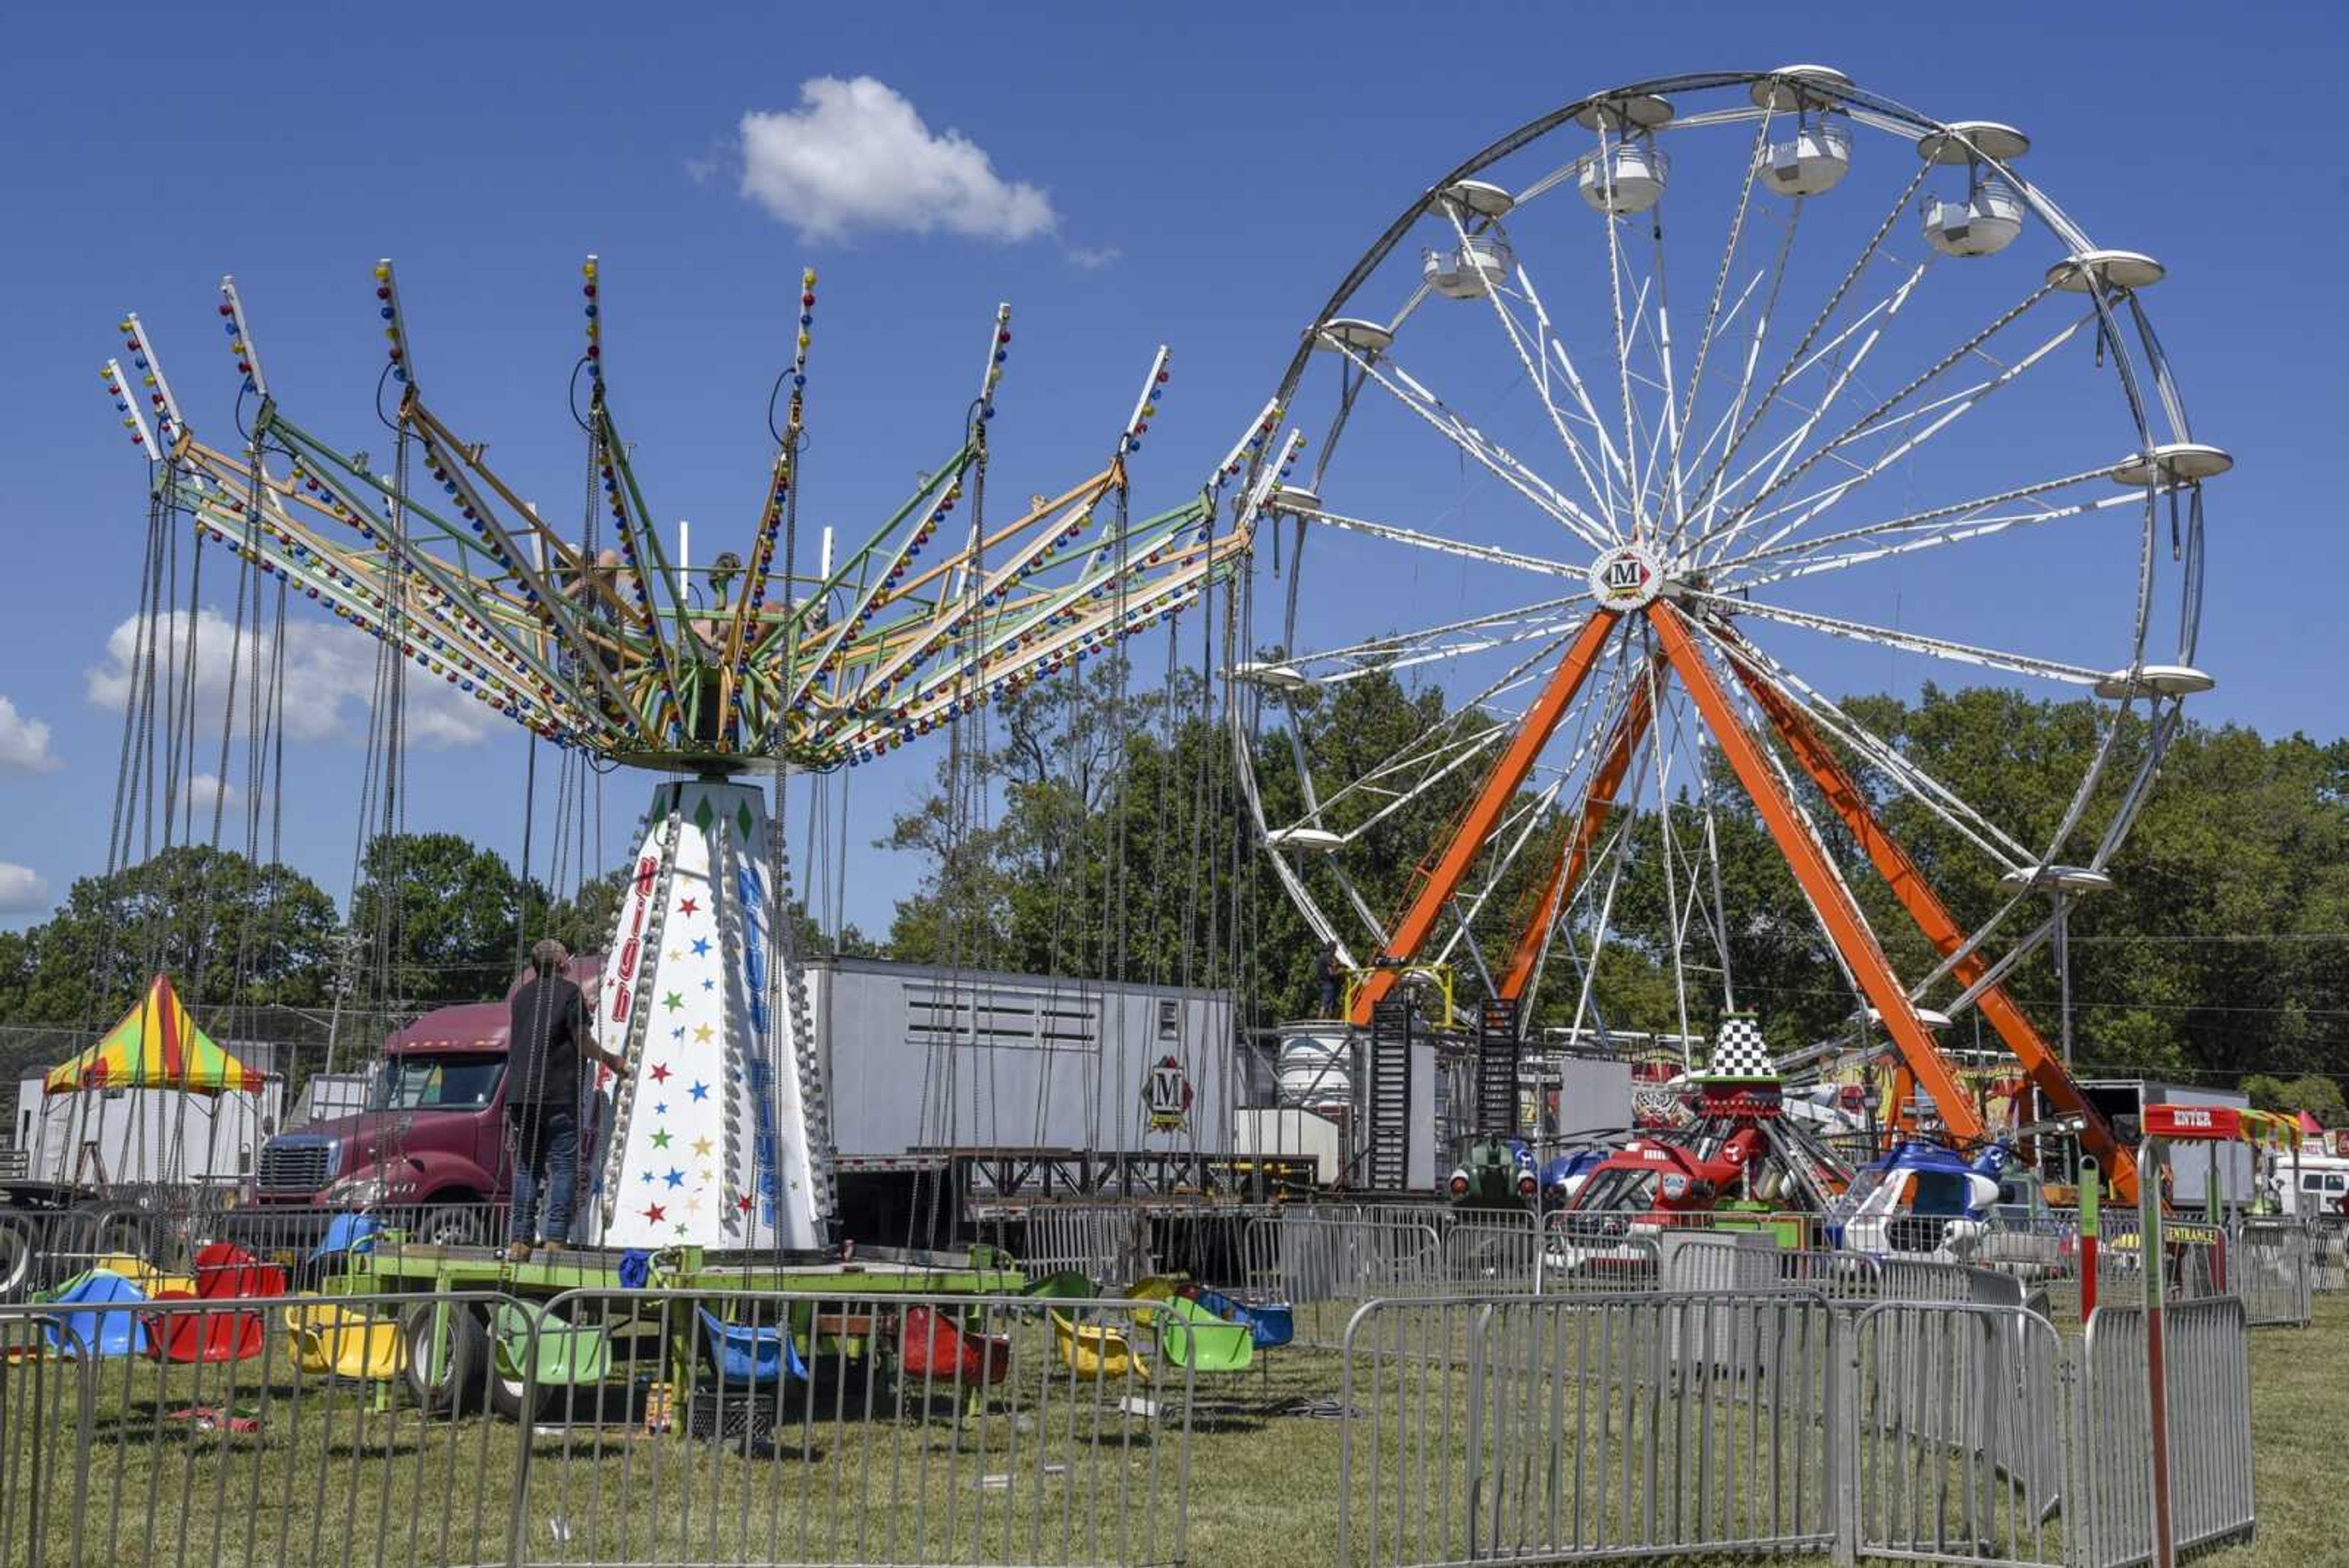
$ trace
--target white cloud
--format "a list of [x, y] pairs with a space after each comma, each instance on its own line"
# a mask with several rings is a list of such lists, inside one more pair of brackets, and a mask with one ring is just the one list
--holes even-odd
[[47, 722], [24, 716], [9, 698], [0, 695], [0, 770], [38, 774], [54, 771], [63, 763], [49, 749], [50, 727]]
[[986, 151], [956, 129], [934, 134], [906, 98], [876, 78], [861, 76], [848, 80], [823, 76], [803, 81], [797, 111], [746, 112], [740, 121], [741, 192], [810, 241], [839, 240], [858, 230], [949, 233], [998, 241], [1021, 241], [1050, 232], [1059, 221], [1043, 189], [998, 176]]
[[43, 877], [29, 867], [0, 860], [0, 913], [22, 913], [47, 910], [49, 901], [47, 885]]
[[243, 791], [233, 783], [227, 787], [225, 803], [221, 802], [222, 786], [217, 775], [205, 773], [194, 775], [186, 782], [184, 795], [191, 810], [200, 813], [211, 812], [217, 804], [231, 807], [238, 806], [243, 799]]
[[[362, 737], [374, 689], [378, 643], [346, 626], [296, 620], [285, 628], [282, 719], [285, 735], [296, 742]], [[234, 732], [244, 735], [250, 724], [249, 680], [258, 657], [268, 672], [272, 641], [248, 627], [238, 633], [220, 612], [206, 608], [195, 617], [196, 735], [218, 737], [233, 660], [238, 697]], [[508, 722], [490, 709], [412, 665], [408, 665], [405, 711], [408, 738], [414, 743], [440, 746], [474, 745]], [[124, 619], [107, 639], [105, 663], [84, 671], [87, 693], [94, 704], [118, 711], [125, 705], [139, 646], [139, 620]], [[159, 690], [173, 660], [186, 656], [188, 612], [175, 610], [160, 619]]]
[[1122, 249], [1114, 245], [1101, 246], [1073, 246], [1067, 253], [1068, 260], [1081, 268], [1087, 270], [1100, 270], [1122, 258]]

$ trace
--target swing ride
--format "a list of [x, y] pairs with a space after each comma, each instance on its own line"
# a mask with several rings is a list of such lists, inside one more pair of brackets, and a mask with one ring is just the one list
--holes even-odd
[[786, 770], [827, 771], [874, 760], [1031, 682], [1069, 670], [1194, 604], [1243, 543], [1212, 536], [1222, 478], [1237, 472], [1269, 426], [1254, 425], [1197, 499], [1146, 518], [1128, 515], [1128, 467], [1165, 394], [1169, 356], [1159, 348], [1101, 469], [1002, 521], [985, 511], [989, 429], [1012, 344], [1008, 305], [994, 311], [957, 444], [864, 542], [805, 572], [798, 524], [817, 275], [802, 275], [791, 358], [775, 388], [783, 413], [744, 556], [721, 555], [698, 575], [655, 525], [616, 414], [605, 355], [605, 276], [593, 255], [581, 272], [585, 339], [574, 375], [574, 415], [585, 431], [595, 500], [575, 538], [549, 524], [425, 393], [392, 262], [373, 269], [386, 349], [378, 405], [398, 444], [388, 472], [296, 424], [265, 375], [257, 337], [233, 278], [222, 280], [220, 314], [240, 375], [240, 445], [209, 444], [188, 422], [140, 317], [120, 322], [132, 370], [110, 359], [104, 373], [131, 441], [148, 454], [157, 504], [241, 563], [387, 646], [420, 671], [570, 753], [664, 773], [633, 857], [595, 1009], [606, 1044], [624, 1044], [630, 1070], [614, 1085], [586, 1206], [593, 1240], [603, 1247], [808, 1251], [824, 1245], [835, 1178], [806, 989], [787, 929], [790, 892], [781, 836], [751, 770], [772, 769], [779, 805]]
[[[2139, 253], [2101, 248], [2021, 170], [2030, 139], [2007, 125], [1934, 121], [1820, 66], [1677, 77], [1596, 95], [1530, 121], [1458, 165], [1402, 212], [1343, 276], [1289, 361], [1273, 402], [1319, 439], [1309, 470], [1273, 484], [1252, 518], [1288, 546], [1253, 560], [1257, 657], [1234, 667], [1254, 702], [1232, 716], [1237, 765], [1269, 867], [1310, 929], [1356, 974], [1345, 1022], [1368, 1040], [1372, 1160], [1409, 1074], [1402, 976], [1440, 968], [1485, 998], [1475, 1023], [1480, 1137], [1516, 1136], [1516, 1064], [1540, 1018], [1606, 1037], [1609, 975], [1627, 964], [1661, 976], [1669, 1016], [1629, 1024], [1692, 1039], [1744, 1000], [1731, 956], [1767, 912], [1725, 906], [1719, 835], [1728, 791], [1743, 795], [1814, 917], [1855, 1003], [1846, 1029], [1789, 1058], [1814, 1074], [1889, 1061], [1898, 1126], [1930, 1119], [1955, 1143], [1982, 1141], [1982, 1117], [1934, 1039], [1951, 1020], [1979, 1016], [2126, 1196], [2135, 1165], [2070, 1076], [2066, 910], [2101, 888], [2192, 695], [2213, 684], [2194, 664], [2203, 565], [2203, 487], [2232, 461], [2196, 437], [2146, 306], [2165, 269]], [[1821, 668], [1827, 646], [1868, 659], [1867, 680], [1992, 672], [2042, 694], [2095, 699], [2093, 759], [2043, 809], [1966, 797], [1830, 688], [1851, 670]], [[2019, 967], [2051, 947], [2067, 1002], [2057, 1040], [2043, 1035], [2008, 992]], [[1353, 694], [1411, 682], [1413, 727], [1397, 744], [1360, 743]], [[1661, 914], [1633, 933], [1619, 898], [1642, 859], [1661, 889]], [[1433, 842], [1403, 836], [1413, 821], [1443, 823]]]

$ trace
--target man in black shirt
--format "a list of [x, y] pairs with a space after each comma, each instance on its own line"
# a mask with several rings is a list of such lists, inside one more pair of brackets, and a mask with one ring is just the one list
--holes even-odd
[[532, 950], [533, 975], [512, 995], [505, 1106], [512, 1162], [512, 1229], [507, 1258], [524, 1262], [533, 1250], [542, 1184], [545, 1191], [545, 1234], [551, 1246], [567, 1243], [576, 1176], [584, 1054], [617, 1074], [626, 1069], [623, 1055], [604, 1051], [597, 1044], [581, 989], [562, 972], [570, 954], [561, 942], [544, 938]]

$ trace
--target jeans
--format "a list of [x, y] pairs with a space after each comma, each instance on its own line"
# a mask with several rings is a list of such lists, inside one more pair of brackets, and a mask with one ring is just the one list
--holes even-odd
[[541, 1181], [545, 1187], [545, 1241], [557, 1246], [568, 1244], [577, 1167], [578, 1128], [576, 1111], [565, 1105], [510, 1105], [507, 1115], [514, 1144], [511, 1218], [512, 1241], [521, 1243], [534, 1243]]

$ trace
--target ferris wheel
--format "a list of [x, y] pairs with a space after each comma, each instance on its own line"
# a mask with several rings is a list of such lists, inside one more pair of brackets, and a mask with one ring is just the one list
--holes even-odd
[[[1587, 98], [1518, 128], [1444, 176], [1376, 238], [1308, 328], [1273, 400], [1295, 428], [1252, 488], [1251, 656], [1231, 671], [1255, 699], [1235, 726], [1238, 767], [1270, 867], [1309, 928], [1361, 976], [1346, 1007], [1356, 1026], [1413, 966], [1445, 965], [1495, 1002], [1603, 1030], [1608, 954], [1623, 941], [1625, 867], [1643, 854], [1664, 914], [1644, 953], [1668, 978], [1680, 1042], [1735, 997], [1715, 824], [1733, 806], [1766, 827], [1854, 994], [1849, 1050], [1876, 1035], [1961, 1134], [1971, 1113], [1930, 1033], [1973, 1009], [2060, 1105], [2077, 1098], [2059, 1057], [2001, 983], [2062, 937], [2070, 903], [2110, 884], [2105, 868], [2143, 804], [2186, 698], [2212, 685], [2194, 663], [2202, 577], [2202, 488], [2232, 461], [2195, 436], [2145, 305], [2164, 267], [2143, 253], [2101, 248], [2026, 175], [2030, 138], [2002, 123], [1934, 120], [1816, 65], [1661, 79]], [[2095, 733], [2050, 808], [2031, 815], [1964, 794], [1839, 693], [2002, 684], [2033, 698], [2092, 700]], [[1961, 903], [1936, 890], [1954, 881], [1994, 895]]]

